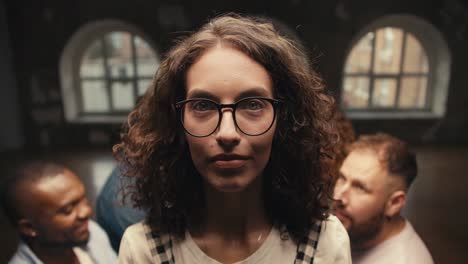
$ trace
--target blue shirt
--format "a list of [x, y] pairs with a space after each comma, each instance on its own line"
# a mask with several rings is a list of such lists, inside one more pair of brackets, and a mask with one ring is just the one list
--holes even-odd
[[144, 211], [132, 207], [131, 202], [127, 199], [124, 204], [120, 204], [121, 196], [119, 193], [121, 179], [123, 184], [131, 184], [134, 179], [121, 176], [119, 168], [117, 166], [110, 175], [97, 199], [96, 206], [96, 215], [97, 221], [102, 228], [106, 231], [108, 235], [114, 250], [118, 251], [121, 239], [126, 228], [131, 225], [143, 220], [146, 214]]
[[[96, 264], [103, 263], [117, 263], [117, 257], [111, 246], [108, 238], [105, 232], [100, 228], [98, 224], [90, 220], [89, 223], [90, 238], [88, 244], [80, 248], [87, 253], [93, 260]], [[30, 248], [24, 241], [20, 241], [18, 248], [14, 256], [10, 260], [9, 264], [44, 264], [34, 253]]]

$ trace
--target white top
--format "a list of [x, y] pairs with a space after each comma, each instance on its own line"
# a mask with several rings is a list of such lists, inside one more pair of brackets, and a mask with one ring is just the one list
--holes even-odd
[[[102, 263], [111, 264], [117, 262], [117, 257], [104, 230], [99, 225], [93, 221], [89, 219], [89, 227], [90, 237], [88, 242], [86, 245], [79, 247], [74, 247], [73, 249], [80, 263], [94, 263], [98, 264]], [[44, 264], [34, 253], [25, 242], [20, 240], [17, 251], [8, 264]]]
[[95, 264], [91, 258], [91, 256], [86, 252], [79, 247], [73, 247], [73, 250], [77, 258], [79, 263], [82, 264]]
[[[297, 247], [291, 239], [281, 240], [280, 232], [277, 228], [273, 228], [263, 243], [252, 255], [241, 261], [232, 264], [246, 264], [269, 263], [294, 263]], [[174, 245], [173, 250], [175, 261], [177, 263], [210, 264], [222, 264], [207, 255], [197, 246], [188, 232], [186, 232], [186, 239]]]
[[[346, 231], [338, 219], [331, 214], [328, 219], [323, 223], [318, 242], [317, 250], [314, 259], [314, 264], [330, 264], [335, 263], [340, 264], [351, 263], [351, 259], [349, 239]], [[251, 255], [245, 259], [235, 264], [263, 264], [261, 263], [275, 264], [294, 263], [297, 251], [297, 245], [291, 239], [285, 240], [281, 240], [279, 229], [273, 228], [268, 236], [259, 248]], [[141, 222], [127, 228], [122, 239], [119, 251], [119, 263], [152, 263], [152, 257], [149, 245], [145, 237], [145, 231]], [[173, 249], [174, 257], [176, 264], [184, 263], [197, 264], [219, 264], [219, 262], [206, 255], [195, 243], [187, 231], [186, 239], [180, 241], [174, 242]]]
[[401, 264], [433, 264], [434, 262], [426, 246], [419, 236], [415, 231], [410, 223], [406, 219], [404, 229], [398, 234], [364, 252], [358, 254], [353, 252], [353, 263], [358, 264], [392, 264], [396, 263]]

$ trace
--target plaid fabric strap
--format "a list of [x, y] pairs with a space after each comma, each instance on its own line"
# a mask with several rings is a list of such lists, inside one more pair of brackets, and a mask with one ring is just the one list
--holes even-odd
[[311, 264], [314, 262], [314, 258], [318, 243], [319, 237], [321, 230], [322, 221], [316, 221], [312, 226], [309, 232], [308, 236], [305, 236], [298, 246], [296, 258], [294, 264]]
[[147, 223], [143, 223], [146, 239], [148, 241], [153, 259], [153, 263], [168, 264], [174, 264], [175, 262], [174, 257], [172, 251], [172, 240], [169, 234], [161, 234], [158, 232], [152, 231], [152, 229]]
[[[169, 234], [160, 234], [157, 232], [152, 231], [151, 227], [144, 222], [144, 227], [146, 238], [150, 246], [151, 253], [153, 257], [153, 263], [170, 264], [175, 264], [174, 257], [172, 251], [172, 240]], [[317, 221], [317, 222], [313, 224], [307, 236], [305, 236], [298, 246], [297, 251], [296, 258], [294, 264], [313, 264], [315, 254], [321, 229], [321, 221]]]

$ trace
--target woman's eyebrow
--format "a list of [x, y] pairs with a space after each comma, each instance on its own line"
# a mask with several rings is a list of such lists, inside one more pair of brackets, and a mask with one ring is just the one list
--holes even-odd
[[216, 101], [220, 100], [219, 99], [218, 97], [211, 93], [205, 90], [194, 88], [196, 89], [192, 89], [187, 95], [187, 99], [199, 98], [203, 98], [210, 99]]
[[236, 100], [239, 100], [243, 98], [250, 97], [260, 96], [263, 97], [271, 97], [271, 96], [268, 90], [264, 88], [260, 87], [254, 87], [241, 92], [236, 98]]
[[[248, 97], [260, 96], [263, 97], [269, 97], [271, 96], [268, 90], [264, 88], [260, 87], [252, 87], [254, 88], [249, 88], [239, 93], [235, 98], [236, 101]], [[187, 95], [187, 99], [200, 98], [205, 98], [210, 99], [215, 101], [219, 101], [220, 99], [219, 97], [212, 93], [206, 90], [198, 88], [194, 88], [189, 91]]]

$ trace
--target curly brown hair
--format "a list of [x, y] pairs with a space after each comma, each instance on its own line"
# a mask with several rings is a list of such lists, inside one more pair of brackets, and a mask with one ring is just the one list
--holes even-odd
[[331, 176], [329, 163], [323, 161], [332, 155], [338, 137], [332, 122], [334, 99], [326, 93], [320, 77], [313, 69], [302, 46], [280, 33], [271, 23], [263, 19], [228, 14], [213, 19], [192, 35], [179, 41], [165, 56], [148, 91], [130, 114], [122, 132], [122, 141], [114, 146], [113, 150], [125, 176], [135, 177], [134, 185], [124, 190], [131, 197], [135, 206], [148, 211], [147, 221], [154, 229], [182, 236], [188, 224], [199, 223], [203, 217], [200, 212], [204, 205], [202, 179], [193, 165], [182, 127], [179, 122], [173, 104], [186, 98], [185, 79], [188, 68], [208, 50], [221, 42], [244, 53], [264, 67], [272, 78], [275, 98], [284, 100], [285, 104], [279, 111], [270, 159], [264, 171], [264, 205], [271, 220], [286, 227], [291, 236], [297, 240], [307, 235], [311, 222], [328, 218]]

